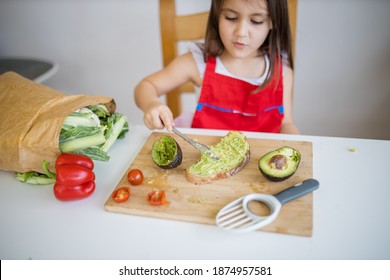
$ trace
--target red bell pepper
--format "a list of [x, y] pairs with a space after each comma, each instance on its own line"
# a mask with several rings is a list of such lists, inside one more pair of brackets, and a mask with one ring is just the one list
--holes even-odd
[[70, 164], [66, 165], [61, 165], [56, 168], [56, 183], [59, 184], [67, 185], [71, 186], [74, 185], [78, 185], [89, 181], [93, 181], [95, 179], [95, 175], [92, 170], [83, 166], [75, 164]]
[[85, 198], [89, 196], [94, 192], [95, 188], [95, 182], [93, 181], [89, 181], [79, 185], [72, 185], [72, 186], [55, 183], [54, 186], [54, 194], [57, 199], [62, 201], [66, 201], [80, 199]]
[[79, 165], [84, 166], [92, 170], [94, 167], [94, 162], [88, 157], [84, 155], [73, 154], [67, 153], [63, 153], [58, 156], [56, 162], [56, 168], [62, 165], [75, 164]]
[[70, 154], [62, 154], [58, 156], [56, 163], [56, 182], [54, 185], [54, 195], [58, 200], [67, 201], [85, 198], [91, 195], [95, 189], [95, 175], [92, 170], [94, 166], [92, 160], [84, 155]]

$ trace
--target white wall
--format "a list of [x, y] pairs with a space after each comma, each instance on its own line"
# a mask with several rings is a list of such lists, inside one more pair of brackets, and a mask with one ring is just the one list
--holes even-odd
[[[134, 104], [132, 91], [137, 82], [144, 76], [159, 69], [162, 64], [160, 44], [157, 0], [0, 0], [0, 57], [34, 57], [56, 61], [59, 65], [59, 70], [46, 84], [63, 92], [100, 94], [114, 97], [117, 102], [119, 111], [127, 114], [131, 123], [142, 124], [142, 113]], [[385, 139], [390, 139], [390, 76], [388, 63], [390, 62], [390, 33], [387, 29], [390, 25], [390, 0], [299, 0], [297, 46], [295, 80], [295, 118], [303, 134]], [[178, 9], [180, 13], [203, 10], [208, 8], [210, 0], [179, 0]]]
[[297, 46], [295, 80], [295, 112], [296, 120], [304, 133], [311, 134], [390, 139], [390, 73], [389, 69], [390, 57], [390, 0], [299, 0]]

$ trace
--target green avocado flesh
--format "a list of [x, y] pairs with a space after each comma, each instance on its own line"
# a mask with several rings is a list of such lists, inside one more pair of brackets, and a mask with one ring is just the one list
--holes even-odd
[[171, 137], [164, 134], [162, 137], [155, 141], [152, 147], [152, 158], [155, 163], [160, 167], [168, 169], [174, 168], [180, 165], [182, 160], [182, 152], [180, 147], [176, 141]]
[[205, 177], [209, 176], [216, 173], [224, 172], [228, 171], [237, 166], [242, 162], [250, 147], [245, 137], [242, 133], [236, 131], [232, 131], [222, 138], [220, 142], [215, 145], [210, 147], [217, 155], [219, 159], [215, 160], [211, 158], [204, 154], [201, 154], [201, 158], [198, 162], [193, 165], [189, 167], [188, 171], [198, 176]]
[[261, 157], [258, 163], [261, 173], [267, 178], [272, 181], [282, 181], [288, 178], [294, 174], [298, 167], [300, 162], [301, 156], [300, 152], [290, 147], [286, 146], [279, 149], [270, 152]]

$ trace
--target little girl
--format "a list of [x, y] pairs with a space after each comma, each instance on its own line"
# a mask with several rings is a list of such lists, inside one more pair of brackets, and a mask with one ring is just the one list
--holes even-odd
[[286, 0], [212, 0], [209, 16], [204, 46], [177, 57], [165, 68], [143, 79], [135, 88], [135, 100], [137, 105], [144, 113], [144, 122], [149, 129], [161, 129], [165, 127], [170, 131], [174, 125], [172, 113], [168, 107], [160, 101], [160, 96], [189, 81], [201, 89], [196, 110], [193, 117], [191, 127], [217, 129], [281, 133], [299, 133], [292, 117], [293, 75], [293, 63], [291, 49], [291, 38], [287, 6]]

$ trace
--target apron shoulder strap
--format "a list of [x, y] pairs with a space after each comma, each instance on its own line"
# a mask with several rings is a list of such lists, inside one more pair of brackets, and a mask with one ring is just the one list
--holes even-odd
[[207, 58], [206, 65], [206, 69], [205, 73], [206, 72], [210, 71], [214, 73], [216, 68], [216, 57], [211, 57], [211, 56]]

